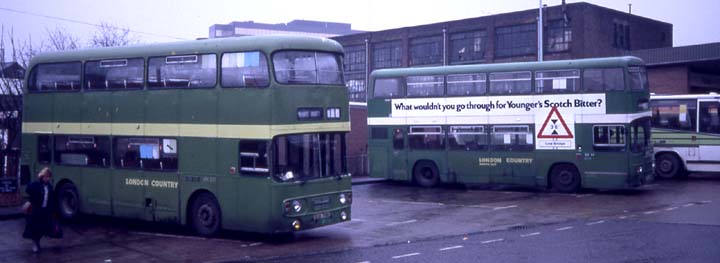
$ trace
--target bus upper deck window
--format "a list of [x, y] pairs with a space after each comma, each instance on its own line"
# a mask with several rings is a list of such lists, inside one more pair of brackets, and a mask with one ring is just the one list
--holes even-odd
[[404, 94], [401, 94], [401, 90], [400, 79], [396, 78], [383, 78], [375, 80], [374, 90], [373, 94], [375, 98], [393, 98], [404, 97]]
[[610, 90], [624, 90], [623, 72], [623, 68], [607, 68], [603, 69], [588, 69], [584, 70], [583, 75], [583, 85], [585, 91], [594, 92], [602, 92]]
[[34, 92], [61, 91], [79, 91], [81, 86], [81, 62], [69, 62], [67, 63], [62, 63], [40, 64], [33, 69], [29, 80], [29, 91]]
[[227, 53], [222, 55], [222, 59], [221, 82], [222, 86], [227, 88], [232, 87], [266, 87], [269, 83], [269, 74], [267, 60], [264, 54], [257, 51], [249, 52]]
[[343, 85], [341, 63], [341, 59], [340, 55], [328, 53], [305, 51], [281, 51], [273, 54], [273, 61], [276, 80], [280, 83], [287, 84], [322, 84]]
[[571, 93], [579, 90], [580, 78], [580, 70], [553, 70], [551, 71], [539, 71], [535, 72], [535, 76], [537, 93]]

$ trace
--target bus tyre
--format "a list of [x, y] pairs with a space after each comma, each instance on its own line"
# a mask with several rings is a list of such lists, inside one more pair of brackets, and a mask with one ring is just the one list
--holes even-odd
[[428, 188], [436, 186], [440, 182], [439, 177], [438, 170], [434, 163], [425, 161], [420, 161], [415, 167], [413, 171], [413, 175], [415, 182], [419, 185], [423, 187], [428, 187]]
[[80, 200], [78, 192], [76, 187], [71, 183], [64, 183], [58, 188], [57, 195], [58, 208], [60, 217], [66, 220], [71, 220], [76, 218], [79, 212], [80, 204]]
[[551, 185], [552, 189], [559, 192], [568, 193], [576, 192], [580, 189], [581, 183], [581, 178], [579, 173], [575, 166], [567, 164], [561, 164], [554, 167], [551, 172]]
[[193, 200], [191, 208], [190, 222], [193, 229], [199, 236], [212, 236], [219, 230], [221, 223], [221, 214], [219, 206], [214, 196], [207, 193], [201, 193]]
[[680, 161], [674, 154], [662, 154], [657, 157], [655, 161], [656, 163], [656, 167], [655, 171], [658, 176], [663, 179], [671, 179], [680, 177], [683, 173], [683, 169], [681, 165]]

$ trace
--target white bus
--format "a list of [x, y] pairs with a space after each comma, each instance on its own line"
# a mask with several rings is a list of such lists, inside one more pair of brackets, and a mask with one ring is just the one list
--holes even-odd
[[674, 178], [686, 176], [690, 172], [720, 172], [720, 95], [713, 93], [702, 95], [652, 95], [650, 103], [652, 111], [652, 136], [653, 140], [656, 166], [655, 168], [656, 174], [662, 178]]

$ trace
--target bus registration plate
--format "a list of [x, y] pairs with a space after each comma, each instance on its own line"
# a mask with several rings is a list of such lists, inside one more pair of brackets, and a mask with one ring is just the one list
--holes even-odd
[[313, 215], [313, 220], [320, 223], [326, 223], [332, 216], [330, 212], [321, 212], [323, 213], [318, 213]]

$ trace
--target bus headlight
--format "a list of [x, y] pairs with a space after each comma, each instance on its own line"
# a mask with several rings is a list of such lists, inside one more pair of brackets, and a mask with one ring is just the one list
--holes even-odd
[[287, 171], [287, 172], [280, 176], [280, 179], [284, 181], [288, 181], [293, 179], [294, 177], [294, 175], [292, 171]]
[[339, 196], [339, 201], [341, 204], [345, 204], [347, 201], [346, 195], [343, 193], [342, 192]]
[[296, 213], [298, 213], [302, 211], [302, 207], [301, 202], [297, 200], [293, 200], [292, 203], [292, 210]]
[[346, 221], [348, 218], [347, 213], [344, 211], [343, 210], [340, 214], [340, 217], [342, 221]]
[[636, 169], [637, 174], [642, 174], [643, 172], [643, 166], [638, 166]]
[[295, 231], [296, 229], [296, 231], [301, 229], [301, 222], [299, 220], [295, 220], [292, 222], [292, 226]]

